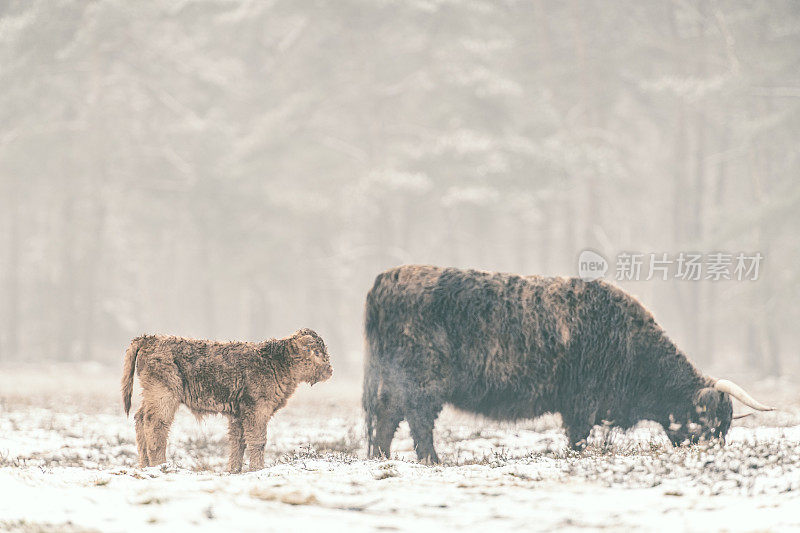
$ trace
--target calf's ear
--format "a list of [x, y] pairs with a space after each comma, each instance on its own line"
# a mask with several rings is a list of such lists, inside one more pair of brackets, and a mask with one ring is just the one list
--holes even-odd
[[315, 339], [311, 336], [307, 334], [302, 334], [295, 336], [294, 341], [295, 346], [298, 352], [303, 353], [310, 353], [311, 350], [314, 344]]

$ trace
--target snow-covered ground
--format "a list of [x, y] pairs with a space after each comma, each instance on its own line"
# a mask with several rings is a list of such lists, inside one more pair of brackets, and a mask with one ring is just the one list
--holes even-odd
[[595, 431], [590, 448], [582, 454], [569, 453], [556, 416], [514, 424], [498, 423], [447, 410], [437, 423], [436, 444], [444, 465], [431, 467], [415, 463], [407, 425], [402, 425], [394, 445], [395, 457], [385, 461], [365, 460], [357, 385], [330, 383], [304, 389], [269, 423], [266, 469], [232, 476], [224, 472], [227, 449], [225, 420], [211, 417], [199, 423], [186, 410], [180, 410], [171, 434], [167, 466], [138, 469], [132, 421], [121, 414], [116, 379], [97, 369], [72, 374], [58, 369], [42, 373], [3, 368], [0, 377], [0, 529], [27, 531], [78, 531], [183, 530], [194, 526], [210, 530], [405, 530], [423, 531], [462, 528], [501, 530], [593, 529], [632, 530], [759, 531], [800, 529], [800, 414], [794, 393], [781, 396], [786, 411], [737, 421], [726, 446], [669, 447], [662, 433], [647, 424], [629, 433]]

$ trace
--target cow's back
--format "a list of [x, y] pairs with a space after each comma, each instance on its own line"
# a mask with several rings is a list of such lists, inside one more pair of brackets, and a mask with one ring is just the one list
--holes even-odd
[[551, 407], [559, 366], [567, 359], [569, 347], [576, 339], [572, 338], [571, 327], [579, 298], [575, 293], [583, 290], [582, 281], [558, 278], [526, 277], [509, 274], [414, 265], [395, 268], [380, 274], [368, 296], [366, 309], [367, 371], [388, 375], [390, 379], [426, 384], [441, 393], [443, 400], [461, 408], [497, 418], [518, 418], [532, 416]]

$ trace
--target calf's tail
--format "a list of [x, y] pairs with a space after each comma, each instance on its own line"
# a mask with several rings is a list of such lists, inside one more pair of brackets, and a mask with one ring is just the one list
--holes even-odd
[[124, 357], [123, 374], [121, 384], [122, 395], [124, 411], [127, 416], [130, 412], [135, 368], [138, 352], [144, 339], [141, 337], [136, 337], [131, 343], [126, 352]]

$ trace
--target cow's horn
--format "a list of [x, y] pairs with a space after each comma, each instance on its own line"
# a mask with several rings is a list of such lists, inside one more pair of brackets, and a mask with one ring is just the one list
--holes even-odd
[[760, 403], [750, 396], [746, 391], [736, 384], [731, 381], [723, 379], [718, 379], [714, 385], [714, 389], [727, 393], [749, 407], [761, 411], [773, 411], [775, 408]]

